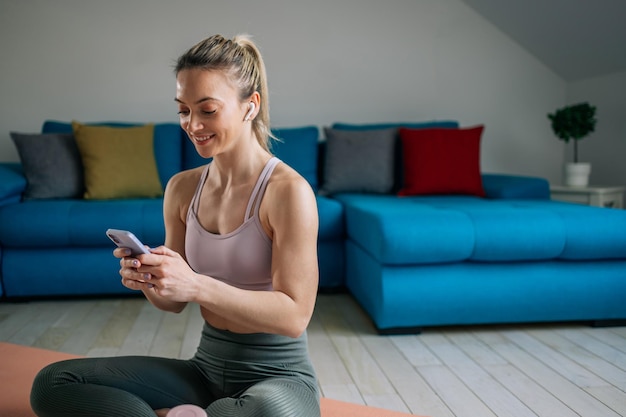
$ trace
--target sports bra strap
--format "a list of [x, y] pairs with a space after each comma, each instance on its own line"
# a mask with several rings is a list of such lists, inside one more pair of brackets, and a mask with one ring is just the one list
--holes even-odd
[[208, 177], [209, 168], [211, 164], [209, 162], [204, 169], [199, 182], [198, 183], [196, 190], [192, 198], [192, 203], [193, 211], [194, 213], [198, 213], [199, 204], [201, 191], [206, 181], [207, 175]]
[[[246, 221], [253, 216], [258, 216], [260, 204], [258, 203], [264, 194], [266, 188], [273, 171], [280, 161], [277, 157], [272, 157], [266, 164], [259, 177], [252, 192], [246, 208], [244, 221]], [[252, 209], [254, 205], [254, 212]]]

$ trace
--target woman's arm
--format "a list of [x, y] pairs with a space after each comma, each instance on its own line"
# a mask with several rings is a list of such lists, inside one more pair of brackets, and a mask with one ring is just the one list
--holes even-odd
[[[163, 211], [166, 235], [165, 246], [175, 253], [180, 254], [179, 258], [185, 263], [185, 231], [186, 216], [188, 207], [200, 177], [200, 169], [185, 171], [177, 174], [168, 182], [164, 196]], [[159, 309], [172, 312], [181, 312], [185, 307], [187, 303], [172, 300], [162, 296], [150, 281], [155, 277], [145, 271], [145, 267], [157, 263], [161, 263], [165, 260], [149, 255], [140, 255], [136, 258], [124, 257], [121, 261], [122, 268], [120, 272], [123, 284], [130, 289], [141, 290], [149, 301]], [[113, 253], [119, 258], [127, 255], [120, 249]], [[163, 254], [163, 247], [151, 250], [156, 254]]]

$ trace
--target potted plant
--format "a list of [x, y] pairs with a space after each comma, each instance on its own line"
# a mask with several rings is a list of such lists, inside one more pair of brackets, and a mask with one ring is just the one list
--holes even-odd
[[574, 143], [574, 162], [565, 164], [565, 184], [569, 186], [586, 186], [588, 183], [589, 175], [591, 171], [591, 164], [578, 162], [578, 141], [584, 138], [594, 131], [596, 122], [595, 113], [597, 108], [585, 102], [580, 104], [570, 105], [559, 109], [552, 114], [548, 114], [551, 124], [552, 129], [556, 136], [567, 143], [572, 139]]

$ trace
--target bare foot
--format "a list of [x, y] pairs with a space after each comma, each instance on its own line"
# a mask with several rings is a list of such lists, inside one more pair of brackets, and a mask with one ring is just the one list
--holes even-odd
[[160, 409], [158, 410], [154, 410], [156, 414], [157, 417], [166, 417], [168, 412], [171, 410], [169, 409]]

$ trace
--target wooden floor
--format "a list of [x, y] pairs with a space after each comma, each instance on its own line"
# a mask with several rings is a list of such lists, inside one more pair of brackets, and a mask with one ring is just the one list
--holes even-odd
[[[568, 417], [572, 416], [603, 417], [626, 416], [626, 327], [598, 328], [575, 325], [478, 327], [429, 329], [420, 335], [378, 336], [367, 317], [347, 294], [319, 295], [316, 311], [309, 329], [310, 354], [318, 373], [321, 390], [325, 397], [435, 417], [524, 417], [531, 416]], [[197, 344], [202, 323], [196, 306], [178, 315], [161, 313], [141, 298], [95, 300], [43, 301], [20, 303], [0, 303], [0, 340], [25, 345], [90, 356], [140, 354], [187, 358], [192, 355]]]

